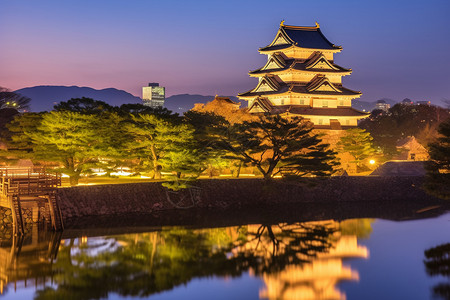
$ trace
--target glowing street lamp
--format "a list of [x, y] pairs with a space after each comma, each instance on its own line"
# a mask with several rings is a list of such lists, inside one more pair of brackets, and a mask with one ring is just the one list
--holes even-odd
[[376, 164], [375, 163], [375, 160], [372, 159], [368, 162], [372, 165]]

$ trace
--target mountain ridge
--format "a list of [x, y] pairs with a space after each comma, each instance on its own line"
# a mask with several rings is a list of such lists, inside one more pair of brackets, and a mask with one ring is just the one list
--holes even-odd
[[[16, 90], [15, 92], [32, 99], [30, 103], [30, 110], [35, 112], [40, 111], [47, 111], [52, 110], [54, 105], [62, 101], [66, 101], [72, 98], [76, 98], [87, 97], [106, 102], [111, 105], [118, 106], [128, 103], [142, 103], [141, 98], [133, 95], [123, 90], [112, 88], [96, 89], [89, 87], [82, 87], [74, 85], [67, 86], [41, 85], [39, 86], [28, 87]], [[175, 113], [181, 114], [193, 108], [195, 103], [206, 103], [213, 100], [214, 96], [210, 95], [190, 94], [186, 93], [171, 96], [166, 98], [165, 107]], [[358, 100], [353, 100], [352, 107], [359, 110], [370, 112], [374, 108], [377, 101], [369, 102]], [[232, 100], [241, 103], [241, 107], [246, 107], [246, 101], [240, 100], [234, 96], [227, 96]], [[387, 98], [382, 98], [388, 103], [393, 105], [397, 102]]]

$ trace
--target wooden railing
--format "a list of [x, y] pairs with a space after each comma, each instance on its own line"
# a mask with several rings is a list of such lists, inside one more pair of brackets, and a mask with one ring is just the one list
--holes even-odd
[[0, 168], [0, 193], [2, 196], [15, 195], [36, 195], [56, 188], [61, 185], [61, 175], [58, 173], [51, 173], [42, 168]]

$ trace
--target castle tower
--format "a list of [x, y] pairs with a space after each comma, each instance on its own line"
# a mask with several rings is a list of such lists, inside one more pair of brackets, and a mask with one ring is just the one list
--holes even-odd
[[239, 98], [248, 101], [249, 113], [268, 113], [289, 116], [300, 116], [311, 121], [316, 129], [327, 129], [340, 130], [356, 126], [359, 119], [367, 117], [369, 114], [351, 108], [352, 99], [361, 97], [361, 93], [342, 86], [342, 77], [351, 74], [352, 70], [344, 68], [334, 64], [334, 54], [341, 51], [342, 47], [336, 46], [327, 40], [321, 31], [318, 23], [313, 27], [287, 26], [283, 21], [272, 43], [265, 47], [259, 49], [259, 53], [267, 55], [268, 59], [264, 66], [256, 70], [248, 72], [250, 76], [258, 78], [259, 82], [255, 88], [247, 92], [239, 94]]

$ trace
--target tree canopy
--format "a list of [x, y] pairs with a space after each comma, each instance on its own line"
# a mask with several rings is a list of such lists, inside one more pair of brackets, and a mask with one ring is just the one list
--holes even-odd
[[419, 142], [424, 146], [432, 139], [437, 136], [437, 128], [440, 123], [448, 118], [449, 114], [448, 110], [437, 106], [429, 105], [408, 105], [400, 103], [390, 108], [388, 112], [383, 114], [372, 114], [369, 118], [362, 120], [358, 126], [363, 129], [369, 132], [373, 138], [375, 146], [381, 147], [385, 155], [396, 155], [396, 144], [399, 139], [411, 136], [415, 136]]
[[83, 97], [81, 98], [73, 98], [67, 101], [60, 102], [59, 104], [54, 105], [54, 110], [59, 111], [68, 111], [80, 113], [85, 114], [95, 114], [106, 111], [113, 111], [114, 107], [110, 105], [105, 102], [97, 100], [90, 98]]
[[318, 135], [312, 133], [312, 124], [299, 117], [293, 117], [288, 119], [277, 115], [263, 115], [256, 121], [237, 123], [231, 126], [224, 132], [218, 146], [227, 151], [227, 158], [235, 159], [256, 167], [263, 175], [266, 179], [270, 178], [279, 173], [285, 176], [299, 176], [310, 175], [319, 176], [330, 175], [333, 169], [335, 154], [332, 150], [327, 149], [329, 145], [322, 143]]
[[328, 149], [328, 145], [321, 142], [319, 136], [313, 133], [311, 124], [299, 117], [285, 118], [278, 116], [252, 116], [249, 121], [231, 123], [224, 117], [211, 112], [189, 111], [183, 117], [162, 108], [152, 108], [139, 104], [128, 104], [117, 107], [111, 106], [104, 102], [88, 98], [73, 98], [55, 105], [55, 110], [41, 113], [26, 113], [19, 115], [7, 126], [8, 130], [2, 135], [8, 149], [2, 153], [3, 157], [29, 158], [38, 163], [52, 162], [61, 171], [69, 176], [72, 184], [76, 184], [81, 175], [91, 173], [94, 168], [103, 170], [108, 174], [121, 167], [125, 167], [135, 174], [142, 172], [151, 174], [152, 179], [162, 179], [162, 172], [175, 183], [172, 188], [186, 187], [186, 181], [196, 178], [206, 170], [211, 177], [217, 170], [237, 168], [237, 175], [242, 166], [256, 167], [267, 179], [279, 174], [286, 176], [322, 176], [331, 174], [334, 164], [334, 152]]
[[427, 179], [425, 185], [427, 190], [431, 193], [439, 197], [446, 199], [450, 199], [450, 118], [445, 122], [441, 123], [438, 130], [439, 136], [435, 141], [429, 144], [429, 149], [430, 161], [427, 166]]
[[345, 135], [341, 137], [337, 145], [340, 152], [349, 152], [354, 158], [358, 168], [362, 168], [362, 162], [367, 159], [373, 157], [377, 150], [373, 146], [372, 141], [373, 139], [369, 133], [362, 129], [356, 128], [352, 128], [345, 131]]

